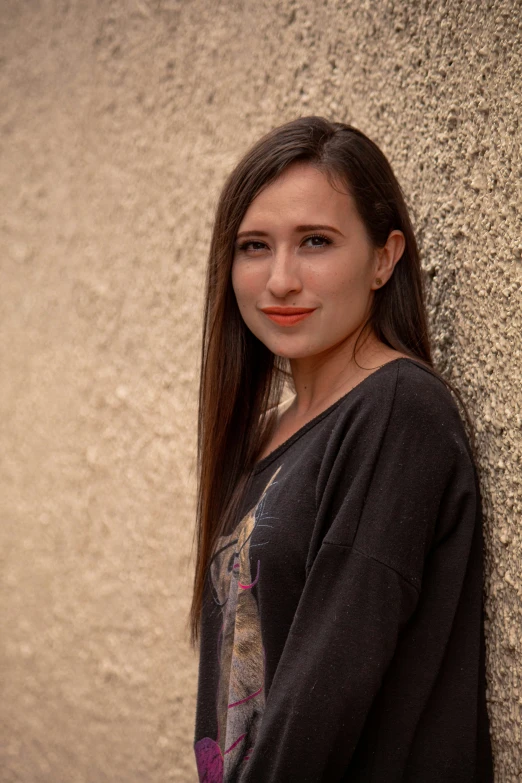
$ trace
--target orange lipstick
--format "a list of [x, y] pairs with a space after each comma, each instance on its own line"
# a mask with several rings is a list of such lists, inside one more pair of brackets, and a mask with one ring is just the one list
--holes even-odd
[[264, 308], [261, 308], [263, 313], [274, 322], [281, 326], [292, 326], [303, 320], [313, 313], [316, 308], [284, 307], [268, 307]]

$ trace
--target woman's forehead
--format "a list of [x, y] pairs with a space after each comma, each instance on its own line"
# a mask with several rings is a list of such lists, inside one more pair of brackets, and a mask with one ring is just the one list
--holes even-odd
[[327, 222], [327, 218], [342, 220], [356, 213], [353, 197], [330, 177], [312, 164], [300, 162], [291, 165], [278, 177], [259, 192], [250, 204], [241, 223], [240, 230], [244, 230], [253, 221], [274, 221], [279, 222], [282, 218], [295, 220], [299, 223], [308, 223], [312, 215], [312, 222]]

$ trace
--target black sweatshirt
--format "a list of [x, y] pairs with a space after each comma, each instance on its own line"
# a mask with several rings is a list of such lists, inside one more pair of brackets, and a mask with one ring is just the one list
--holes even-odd
[[485, 686], [482, 598], [482, 540], [480, 492], [469, 446], [456, 405], [444, 384], [417, 361], [399, 358], [377, 370], [256, 465], [234, 532], [222, 538], [212, 565], [202, 618], [195, 750], [200, 781], [207, 783], [356, 783], [485, 783], [493, 780]]

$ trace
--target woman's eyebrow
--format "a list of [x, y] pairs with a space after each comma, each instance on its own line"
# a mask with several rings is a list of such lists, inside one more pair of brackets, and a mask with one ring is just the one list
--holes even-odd
[[236, 237], [238, 239], [244, 236], [257, 236], [264, 237], [268, 236], [268, 233], [263, 231], [254, 230], [244, 231], [238, 233]]
[[[308, 224], [304, 225], [297, 225], [294, 230], [297, 233], [301, 233], [309, 231], [318, 231], [320, 230], [333, 232], [342, 236], [342, 232], [338, 229], [332, 226], [323, 224]], [[237, 239], [238, 239], [244, 236], [250, 236], [265, 237], [269, 235], [268, 232], [256, 230], [238, 232]]]
[[306, 225], [300, 225], [295, 228], [296, 232], [302, 232], [322, 230], [330, 231], [338, 234], [342, 236], [342, 232], [338, 229], [332, 226], [324, 224], [308, 224]]

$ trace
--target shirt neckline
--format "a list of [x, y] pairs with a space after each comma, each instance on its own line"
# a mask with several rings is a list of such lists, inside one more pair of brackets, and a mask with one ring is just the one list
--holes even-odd
[[291, 436], [262, 459], [255, 463], [253, 470], [253, 474], [257, 474], [266, 468], [296, 441], [331, 413], [354, 392], [362, 386], [373, 377], [379, 374], [390, 366], [402, 361], [407, 361], [417, 365], [423, 369], [427, 368], [421, 361], [408, 357], [397, 357], [397, 358], [385, 363], [353, 387], [346, 393], [327, 408], [305, 424]]

